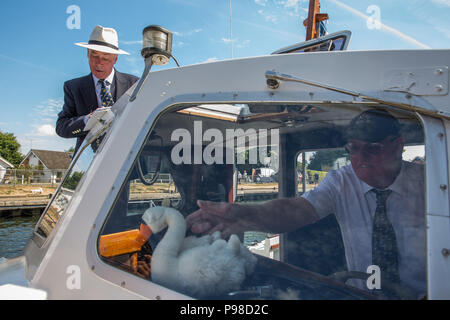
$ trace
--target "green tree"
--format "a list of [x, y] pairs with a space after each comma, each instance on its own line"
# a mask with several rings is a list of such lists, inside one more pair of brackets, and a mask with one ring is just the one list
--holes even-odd
[[244, 160], [245, 160], [244, 164], [238, 164], [237, 155], [236, 153], [235, 156], [235, 161], [237, 170], [243, 173], [245, 169], [248, 175], [251, 175], [253, 169], [264, 167], [266, 167], [260, 162], [259, 155], [259, 150], [257, 149], [256, 151], [258, 156], [257, 157], [257, 163], [250, 164], [250, 154], [248, 148], [246, 151], [245, 149]]
[[24, 157], [19, 151], [21, 145], [18, 142], [15, 136], [11, 133], [5, 133], [0, 130], [0, 156], [15, 166], [18, 166]]
[[75, 190], [77, 186], [83, 175], [83, 172], [75, 171], [71, 176], [67, 178], [63, 186], [63, 187], [68, 189]]
[[323, 167], [331, 167], [336, 159], [343, 157], [347, 157], [348, 159], [348, 156], [345, 150], [321, 150], [316, 152], [311, 156], [309, 166], [308, 164], [308, 169], [320, 171], [323, 170]]

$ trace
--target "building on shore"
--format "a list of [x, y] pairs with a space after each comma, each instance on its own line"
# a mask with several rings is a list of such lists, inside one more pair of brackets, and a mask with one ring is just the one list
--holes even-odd
[[37, 168], [42, 170], [42, 175], [41, 180], [46, 181], [57, 182], [63, 175], [70, 165], [72, 158], [73, 152], [67, 152], [45, 150], [30, 149], [24, 159], [20, 164], [19, 167], [33, 168]]

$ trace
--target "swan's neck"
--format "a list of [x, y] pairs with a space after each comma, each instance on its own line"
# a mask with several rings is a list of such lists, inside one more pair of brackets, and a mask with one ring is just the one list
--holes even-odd
[[162, 240], [160, 242], [157, 247], [162, 254], [167, 255], [174, 256], [178, 256], [179, 252], [184, 240], [185, 236], [186, 229], [186, 225], [185, 221], [182, 216], [174, 212], [166, 212], [165, 216], [168, 227], [168, 229]]

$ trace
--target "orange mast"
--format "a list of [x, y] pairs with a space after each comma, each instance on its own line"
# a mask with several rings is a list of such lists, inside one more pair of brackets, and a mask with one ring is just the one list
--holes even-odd
[[309, 5], [309, 11], [307, 19], [305, 19], [303, 23], [306, 28], [306, 41], [319, 37], [319, 27], [321, 22], [329, 19], [328, 14], [324, 13], [320, 13], [320, 0], [310, 0]]

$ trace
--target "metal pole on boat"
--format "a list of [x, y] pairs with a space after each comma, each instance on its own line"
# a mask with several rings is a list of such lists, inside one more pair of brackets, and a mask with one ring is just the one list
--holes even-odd
[[229, 0], [229, 5], [230, 21], [230, 46], [231, 54], [231, 58], [233, 58], [233, 45], [232, 40], [233, 42], [232, 37], [232, 15], [231, 0]]
[[317, 38], [321, 35], [319, 33], [320, 27], [321, 22], [329, 19], [328, 14], [324, 13], [320, 13], [320, 0], [309, 0], [309, 10], [308, 17], [303, 22], [303, 24], [306, 28], [306, 41]]

